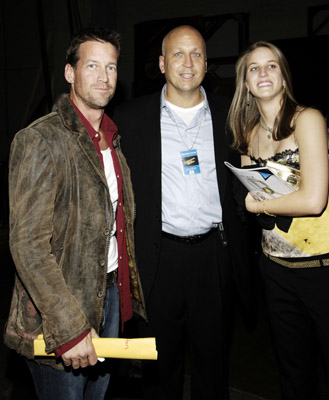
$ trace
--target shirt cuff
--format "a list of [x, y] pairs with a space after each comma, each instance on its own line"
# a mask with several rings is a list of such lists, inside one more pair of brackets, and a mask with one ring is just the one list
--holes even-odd
[[61, 356], [80, 342], [89, 334], [90, 330], [91, 329], [89, 329], [84, 332], [78, 337], [64, 344], [56, 349], [55, 350], [55, 355], [56, 357], [60, 357]]

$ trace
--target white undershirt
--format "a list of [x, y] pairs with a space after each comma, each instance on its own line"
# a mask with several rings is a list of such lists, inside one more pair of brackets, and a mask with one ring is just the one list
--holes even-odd
[[117, 180], [114, 167], [110, 148], [105, 150], [101, 150], [103, 161], [105, 174], [109, 189], [111, 201], [113, 209], [114, 215], [114, 220], [113, 227], [111, 233], [109, 248], [108, 257], [108, 264], [107, 273], [112, 272], [118, 268], [118, 249], [116, 237], [115, 235], [116, 231], [116, 214], [118, 198], [118, 191]]
[[191, 108], [183, 108], [175, 105], [166, 100], [166, 102], [170, 109], [172, 109], [184, 122], [187, 126], [188, 126], [194, 117], [197, 113], [199, 109], [203, 107], [205, 102], [204, 101]]

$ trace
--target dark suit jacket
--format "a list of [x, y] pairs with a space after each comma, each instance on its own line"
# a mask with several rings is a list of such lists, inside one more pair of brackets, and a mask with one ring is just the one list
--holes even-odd
[[[121, 137], [121, 145], [131, 171], [136, 207], [136, 225], [135, 229], [137, 262], [140, 272], [143, 289], [146, 301], [150, 292], [157, 269], [162, 239], [161, 204], [161, 144], [160, 121], [160, 92], [155, 94], [135, 99], [116, 108], [113, 118], [118, 126]], [[224, 164], [225, 159], [235, 165], [239, 165], [239, 156], [230, 151], [229, 144], [229, 135], [225, 133], [225, 124], [228, 110], [227, 103], [223, 98], [212, 94], [207, 94], [208, 100], [212, 115], [216, 164], [218, 183], [223, 211], [223, 222], [229, 244], [227, 251], [231, 252], [232, 266], [232, 272], [236, 279], [243, 302], [248, 306], [250, 302], [250, 291], [249, 282], [250, 278], [248, 256], [249, 251], [246, 232], [246, 227], [241, 221], [236, 212], [236, 204], [233, 198], [232, 189], [232, 175]]]

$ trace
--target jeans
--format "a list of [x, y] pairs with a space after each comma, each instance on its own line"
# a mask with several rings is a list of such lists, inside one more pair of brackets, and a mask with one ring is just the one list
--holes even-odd
[[[27, 360], [27, 364], [32, 374], [37, 395], [39, 400], [99, 400], [104, 399], [110, 379], [109, 364], [109, 359], [102, 362], [98, 362], [95, 366], [67, 371], [59, 371], [47, 365], [39, 364], [31, 360]], [[119, 327], [119, 293], [115, 282], [111, 287], [107, 289], [104, 305], [104, 316], [100, 334], [101, 337], [118, 337]]]

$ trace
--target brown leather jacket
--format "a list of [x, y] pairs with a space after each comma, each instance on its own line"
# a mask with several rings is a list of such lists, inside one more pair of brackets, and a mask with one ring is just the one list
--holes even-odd
[[[101, 323], [106, 285], [107, 258], [109, 235], [113, 222], [113, 214], [108, 187], [99, 157], [89, 136], [67, 96], [59, 100], [55, 110], [16, 134], [11, 147], [9, 171], [10, 223], [10, 248], [17, 272], [8, 322], [6, 327], [4, 341], [10, 347], [29, 358], [33, 358], [33, 339], [39, 334], [43, 333], [46, 343], [46, 351], [49, 352], [77, 337], [91, 326], [98, 331]], [[135, 209], [129, 169], [120, 148], [119, 141], [117, 137], [114, 144], [122, 169], [126, 232], [130, 258], [129, 263], [133, 310], [145, 318], [145, 309], [138, 271], [136, 267], [133, 231]], [[54, 365], [55, 361], [41, 360]]]

